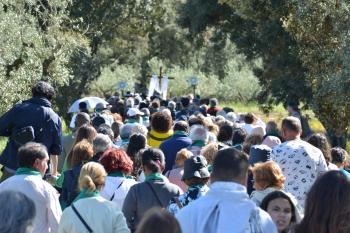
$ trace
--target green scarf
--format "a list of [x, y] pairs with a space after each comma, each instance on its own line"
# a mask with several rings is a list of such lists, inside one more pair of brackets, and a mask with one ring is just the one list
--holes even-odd
[[194, 141], [191, 146], [193, 146], [204, 147], [205, 145], [205, 143], [203, 141], [199, 140], [195, 141]]
[[110, 173], [109, 172], [108, 176], [115, 177], [126, 177], [126, 175], [120, 171], [116, 171], [118, 172]]
[[212, 174], [213, 168], [212, 164], [211, 166], [210, 164], [207, 168], [210, 174], [211, 172]]
[[40, 172], [30, 168], [25, 167], [21, 167], [17, 169], [15, 175], [31, 175], [43, 177], [42, 176]]
[[128, 119], [126, 123], [132, 124], [135, 123], [139, 123], [139, 121], [135, 119]]
[[189, 135], [185, 132], [183, 131], [174, 131], [174, 134], [178, 135], [187, 136]]
[[108, 176], [117, 177], [123, 177], [127, 179], [134, 179], [134, 177], [130, 176], [124, 174], [124, 173], [120, 171], [118, 172], [113, 172], [108, 174]]
[[188, 191], [194, 190], [198, 189], [199, 190], [204, 187], [204, 184], [198, 184], [196, 185], [192, 185], [188, 187]]
[[100, 194], [98, 190], [92, 191], [94, 192], [90, 192], [85, 188], [84, 188], [75, 199], [73, 202], [75, 202], [81, 199], [87, 198], [100, 196]]
[[145, 177], [145, 181], [149, 181], [153, 180], [158, 181], [165, 181], [165, 178], [162, 174], [158, 173], [153, 173]]

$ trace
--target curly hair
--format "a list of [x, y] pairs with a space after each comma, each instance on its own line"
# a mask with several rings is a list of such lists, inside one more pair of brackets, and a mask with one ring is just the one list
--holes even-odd
[[279, 166], [276, 162], [272, 161], [267, 161], [269, 162], [261, 163], [256, 163], [252, 169], [253, 176], [254, 178], [254, 182], [257, 183], [264, 189], [271, 187], [276, 187], [282, 189], [284, 186], [285, 177], [282, 172]]
[[111, 148], [104, 152], [99, 161], [104, 167], [107, 173], [109, 174], [111, 173], [120, 171], [125, 174], [129, 174], [132, 172], [133, 168], [133, 164], [132, 160], [128, 157], [125, 151], [120, 149]]
[[154, 131], [161, 133], [165, 133], [169, 131], [171, 129], [172, 125], [172, 119], [170, 115], [163, 113], [165, 112], [155, 112], [151, 117], [151, 126]]

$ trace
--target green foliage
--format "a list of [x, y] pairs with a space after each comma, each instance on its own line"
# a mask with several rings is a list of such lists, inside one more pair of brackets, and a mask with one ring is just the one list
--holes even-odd
[[290, 9], [288, 13], [284, 18], [284, 27], [294, 37], [298, 44], [299, 48], [299, 53], [304, 66], [307, 68], [307, 79], [311, 86], [313, 95], [312, 108], [320, 120], [327, 128], [332, 130], [339, 135], [343, 135], [347, 130], [350, 124], [350, 100], [348, 92], [350, 85], [350, 56], [350, 46], [349, 3], [338, 1], [321, 1], [309, 0], [302, 4], [296, 1], [290, 1]]
[[[295, 41], [284, 29], [281, 21], [278, 15], [284, 14], [276, 9], [279, 4], [277, 0], [270, 4], [266, 1], [222, 1], [221, 4], [216, 0], [203, 1], [197, 0], [188, 0], [183, 6], [180, 12], [182, 20], [182, 26], [188, 28], [193, 39], [194, 45], [202, 45], [209, 42], [216, 45], [213, 47], [217, 54], [223, 54], [231, 52], [224, 44], [228, 42], [219, 38], [228, 37], [236, 46], [239, 53], [244, 53], [248, 59], [253, 60], [260, 58], [262, 62], [260, 66], [255, 66], [254, 71], [262, 87], [258, 97], [259, 102], [265, 110], [271, 110], [273, 105], [290, 100], [307, 102], [311, 97], [309, 85], [305, 80], [304, 69], [298, 56], [298, 52]], [[227, 60], [227, 56], [216, 56], [216, 67], [224, 67]]]
[[[348, 90], [350, 82], [349, 73], [349, 3], [342, 1], [322, 1], [312, 0], [304, 1], [288, 0], [284, 1], [266, 0], [223, 0], [219, 2], [215, 0], [204, 1], [196, 0], [187, 0], [182, 8], [182, 25], [189, 29], [190, 35], [193, 39], [193, 44], [197, 45], [199, 40], [201, 45], [209, 40], [216, 44], [217, 51], [223, 48], [222, 41], [215, 41], [216, 35], [225, 34], [236, 44], [239, 52], [243, 52], [249, 59], [261, 58], [262, 66], [255, 69], [255, 73], [263, 87], [258, 97], [259, 102], [265, 110], [270, 110], [273, 105], [291, 100], [305, 103], [305, 107], [311, 107], [324, 126], [340, 135], [345, 133], [350, 123], [350, 111]], [[191, 12], [191, 8], [199, 10]]]
[[71, 54], [75, 51], [77, 47], [84, 47], [86, 43], [83, 37], [66, 27], [65, 24], [67, 18], [66, 9], [68, 1], [56, 0], [48, 1], [35, 1], [25, 0], [17, 1], [3, 0], [0, 4], [0, 39], [1, 43], [0, 54], [0, 75], [1, 79], [0, 94], [1, 103], [0, 106], [0, 112], [3, 112], [10, 108], [13, 104], [29, 96], [32, 85], [39, 80], [46, 80], [52, 83], [55, 87], [59, 87], [67, 83], [72, 78], [71, 71], [68, 66]]

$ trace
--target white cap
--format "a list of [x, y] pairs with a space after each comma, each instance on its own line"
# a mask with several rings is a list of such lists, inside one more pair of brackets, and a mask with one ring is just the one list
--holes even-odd
[[137, 115], [141, 115], [141, 116], [145, 114], [142, 112], [137, 108], [129, 108], [127, 112], [127, 116], [132, 117]]

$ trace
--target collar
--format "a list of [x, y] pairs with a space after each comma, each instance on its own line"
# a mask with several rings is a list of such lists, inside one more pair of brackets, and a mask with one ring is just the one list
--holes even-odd
[[226, 191], [233, 192], [246, 192], [246, 187], [240, 184], [235, 182], [221, 181], [216, 181], [210, 185], [210, 190]]
[[126, 175], [120, 171], [116, 171], [118, 172], [109, 173], [108, 176], [113, 177], [126, 177]]
[[31, 175], [43, 177], [42, 176], [40, 172], [35, 170], [31, 168], [23, 167], [21, 167], [17, 169], [15, 175]]
[[52, 108], [50, 107], [52, 106], [50, 101], [45, 98], [41, 97], [34, 97], [25, 101], [22, 102], [26, 102], [39, 105], [46, 107]]
[[135, 119], [128, 119], [126, 123], [132, 124], [136, 123], [139, 123], [139, 121]]
[[188, 136], [188, 134], [184, 131], [174, 131], [174, 135], [183, 136]]
[[160, 173], [153, 173], [145, 177], [145, 181], [152, 181], [150, 180], [157, 181], [165, 181], [165, 176], [164, 176]]
[[75, 199], [73, 202], [75, 202], [81, 199], [93, 197], [97, 197], [101, 195], [100, 194], [98, 190], [97, 189], [92, 192], [90, 192], [85, 188], [84, 188]]
[[194, 140], [191, 146], [193, 146], [204, 147], [205, 145], [204, 141], [198, 140], [195, 141]]

